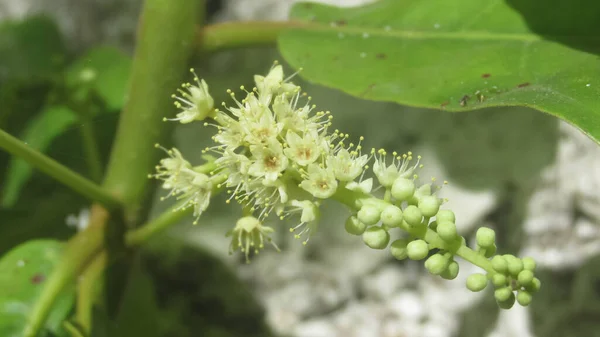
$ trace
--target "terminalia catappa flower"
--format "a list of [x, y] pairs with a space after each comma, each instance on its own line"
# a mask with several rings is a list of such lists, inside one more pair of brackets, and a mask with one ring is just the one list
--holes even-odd
[[[459, 271], [455, 257], [459, 256], [483, 269], [485, 273], [470, 275], [466, 286], [473, 291], [482, 291], [488, 283], [495, 287], [495, 297], [501, 308], [510, 308], [517, 300], [522, 306], [531, 303], [531, 295], [540, 289], [540, 281], [534, 276], [535, 262], [529, 258], [520, 259], [511, 255], [496, 255], [495, 232], [488, 228], [480, 228], [477, 234], [477, 246], [473, 249], [467, 247], [465, 238], [457, 233], [454, 212], [440, 208], [445, 201], [436, 195], [442, 185], [433, 180], [422, 182], [417, 172], [421, 167], [421, 157], [409, 152], [402, 154], [381, 149], [364, 150], [361, 136], [354, 142], [348, 134], [332, 128], [332, 113], [318, 110], [306, 93], [284, 76], [282, 65], [275, 63], [266, 76], [255, 75], [253, 88], [240, 87], [241, 99], [233, 90], [227, 90], [232, 103], [216, 108], [207, 83], [194, 74], [194, 84], [185, 82], [174, 97], [176, 106], [180, 111], [175, 118], [166, 120], [184, 123], [203, 120], [203, 125], [215, 128], [214, 145], [202, 150], [210, 161], [195, 167], [176, 149], [163, 149], [167, 154], [150, 177], [162, 180], [162, 187], [170, 192], [165, 196], [181, 199], [178, 210], [192, 208], [195, 224], [208, 206], [215, 191], [223, 189], [229, 194], [227, 202], [240, 204], [243, 215], [226, 235], [231, 236], [230, 253], [240, 249], [248, 260], [268, 243], [278, 250], [271, 237], [277, 222], [289, 218], [296, 222], [288, 229], [305, 244], [316, 233], [322, 201], [328, 198], [346, 205], [351, 212], [344, 228], [349, 234], [362, 236], [364, 243], [372, 249], [388, 249], [396, 259], [426, 260], [424, 265], [433, 274], [446, 279], [454, 279]], [[402, 237], [390, 243], [391, 230], [401, 231]], [[382, 198], [375, 196], [380, 190]]]

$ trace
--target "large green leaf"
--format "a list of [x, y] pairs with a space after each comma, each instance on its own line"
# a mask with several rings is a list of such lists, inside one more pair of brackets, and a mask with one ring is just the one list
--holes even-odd
[[[64, 107], [51, 107], [44, 110], [35, 118], [29, 122], [21, 138], [25, 143], [39, 151], [43, 151], [49, 146], [53, 139], [60, 135], [77, 121], [77, 115], [69, 109]], [[32, 174], [32, 167], [20, 158], [12, 157], [3, 185], [2, 194], [2, 206], [9, 207], [13, 205], [16, 201], [22, 188]]]
[[94, 90], [105, 102], [110, 111], [117, 111], [121, 109], [125, 102], [125, 97], [131, 65], [131, 58], [115, 48], [106, 46], [107, 47], [97, 47], [89, 51], [75, 62], [69, 69], [67, 73], [67, 80], [69, 85], [75, 94], [86, 94], [88, 90]]
[[600, 20], [596, 19], [600, 11], [600, 2], [581, 0], [549, 3], [537, 0], [464, 0], [458, 1], [436, 0], [382, 0], [360, 8], [340, 8], [308, 3], [296, 4], [290, 17], [307, 23], [280, 34], [279, 47], [285, 59], [296, 68], [303, 67], [302, 76], [317, 83], [340, 89], [353, 95], [372, 100], [392, 101], [413, 106], [461, 111], [493, 106], [527, 106], [555, 115], [577, 126], [595, 140], [600, 140], [600, 82], [597, 75], [600, 71]]
[[[63, 247], [63, 243], [53, 240], [34, 240], [19, 245], [5, 255], [0, 260], [0, 336], [7, 337], [21, 336], [31, 310], [42, 291], [47, 278], [59, 261]], [[54, 333], [61, 331], [61, 323], [71, 311], [74, 301], [74, 285], [71, 285], [62, 293], [53, 306], [52, 311], [45, 325], [45, 329]]]
[[0, 82], [7, 80], [21, 80], [30, 82], [41, 79], [46, 80], [59, 73], [64, 56], [65, 49], [58, 28], [53, 21], [46, 17], [36, 16], [20, 21], [6, 21], [0, 25]]

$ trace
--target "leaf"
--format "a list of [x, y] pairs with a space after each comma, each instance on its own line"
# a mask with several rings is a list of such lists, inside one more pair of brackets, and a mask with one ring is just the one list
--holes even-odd
[[526, 106], [549, 113], [574, 124], [596, 141], [600, 141], [600, 83], [596, 77], [600, 70], [599, 24], [596, 15], [600, 10], [600, 2], [579, 0], [554, 6], [538, 0], [463, 0], [456, 2], [441, 0], [382, 0], [360, 8], [338, 8], [309, 3], [299, 4], [293, 7], [290, 18], [308, 23], [283, 32], [279, 39], [279, 49], [286, 60], [295, 68], [304, 67], [301, 75], [311, 81], [369, 100], [391, 101], [412, 106], [460, 111], [496, 106]]
[[126, 91], [131, 65], [131, 59], [126, 55], [117, 49], [112, 47], [105, 46], [92, 49], [74, 63], [68, 70], [67, 77], [67, 81], [70, 87], [77, 91], [81, 90], [85, 91], [90, 90], [94, 90], [106, 103], [110, 111], [117, 111], [121, 109], [125, 102]]
[[[60, 260], [63, 244], [54, 240], [33, 240], [22, 244], [14, 248], [0, 259], [0, 336], [7, 337], [20, 336], [23, 330], [33, 306], [43, 290], [44, 282]], [[60, 331], [62, 322], [70, 312], [74, 303], [74, 284], [65, 290], [56, 301], [45, 325], [46, 330], [56, 333]]]
[[[78, 120], [75, 113], [69, 109], [64, 107], [56, 106], [45, 109], [35, 118], [28, 123], [21, 138], [22, 141], [39, 151], [43, 151], [49, 146], [53, 139], [61, 134]], [[13, 205], [17, 200], [22, 188], [32, 174], [32, 167], [23, 160], [15, 157], [13, 157], [10, 162], [6, 176], [2, 193], [2, 206], [9, 207]]]
[[47, 80], [58, 74], [61, 68], [65, 50], [58, 27], [51, 19], [41, 16], [34, 16], [21, 21], [6, 21], [0, 25], [0, 82], [8, 80], [21, 80], [31, 82], [38, 80]]

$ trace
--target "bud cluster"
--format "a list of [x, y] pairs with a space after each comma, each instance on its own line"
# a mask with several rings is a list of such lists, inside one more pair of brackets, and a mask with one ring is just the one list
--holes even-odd
[[[456, 279], [460, 268], [454, 257], [459, 256], [481, 267], [489, 273], [470, 275], [467, 287], [474, 291], [483, 290], [489, 281], [497, 288], [495, 296], [500, 306], [507, 309], [517, 300], [521, 305], [529, 305], [531, 294], [539, 289], [540, 281], [532, 275], [536, 264], [530, 259], [520, 259], [508, 255], [496, 256], [495, 232], [483, 227], [477, 233], [477, 246], [475, 250], [468, 248], [465, 239], [457, 233], [456, 220], [453, 211], [440, 209], [445, 200], [435, 195], [441, 187], [434, 179], [426, 183], [419, 183], [420, 157], [409, 152], [401, 154], [380, 149], [363, 153], [361, 136], [356, 144], [349, 142], [349, 135], [336, 130], [330, 131], [332, 117], [329, 111], [317, 111], [301, 88], [284, 77], [282, 67], [276, 63], [266, 76], [255, 75], [255, 87], [248, 91], [242, 86], [245, 97], [239, 100], [233, 91], [228, 90], [234, 106], [223, 103], [223, 111], [215, 108], [206, 83], [194, 75], [195, 85], [187, 83], [179, 91], [175, 104], [181, 111], [174, 120], [182, 123], [211, 119], [203, 125], [216, 127], [217, 132], [212, 138], [216, 145], [202, 150], [217, 156], [208, 166], [194, 167], [175, 149], [167, 151], [169, 157], [161, 161], [152, 177], [162, 180], [164, 188], [170, 190], [169, 195], [183, 199], [182, 208], [193, 207], [196, 220], [208, 205], [213, 189], [224, 188], [229, 195], [228, 202], [234, 201], [241, 205], [244, 215], [228, 233], [231, 238], [230, 252], [241, 250], [248, 261], [250, 253], [257, 253], [268, 243], [278, 250], [271, 238], [274, 228], [263, 225], [274, 212], [279, 220], [294, 216], [296, 223], [289, 230], [306, 245], [317, 228], [322, 199], [332, 199], [349, 206], [351, 214], [345, 223], [346, 232], [361, 236], [367, 247], [380, 250], [388, 248], [395, 259], [425, 260], [424, 266], [434, 275], [447, 279]], [[405, 236], [391, 243], [390, 230], [399, 229]], [[373, 192], [380, 189], [386, 192], [383, 198], [375, 197]], [[371, 162], [373, 177], [365, 178]]]

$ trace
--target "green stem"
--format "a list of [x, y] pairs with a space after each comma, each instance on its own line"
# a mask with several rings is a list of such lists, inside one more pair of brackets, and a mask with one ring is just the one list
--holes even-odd
[[146, 224], [136, 229], [132, 230], [127, 233], [125, 238], [127, 247], [136, 246], [141, 244], [148, 240], [151, 237], [163, 231], [172, 225], [177, 223], [186, 216], [190, 215], [194, 209], [190, 207], [183, 209], [179, 209], [180, 205], [177, 205], [168, 210]]
[[96, 285], [102, 275], [107, 264], [108, 256], [107, 251], [103, 251], [98, 254], [81, 275], [81, 276], [77, 289], [76, 320], [79, 326], [83, 331], [85, 336], [90, 336], [92, 324], [92, 310], [96, 293]]
[[290, 28], [307, 26], [306, 23], [290, 21], [282, 22], [241, 22], [223, 23], [206, 26], [201, 32], [200, 39], [201, 50], [205, 52], [213, 52], [225, 49], [264, 45], [274, 45], [280, 33], [285, 30]]
[[101, 204], [110, 209], [114, 209], [120, 205], [120, 201], [114, 196], [91, 181], [72, 171], [68, 168], [39, 152], [33, 149], [14, 137], [0, 129], [0, 147], [9, 153], [23, 159], [31, 165], [79, 193]]
[[61, 263], [57, 265], [48, 279], [45, 283], [43, 290], [31, 311], [28, 318], [29, 320], [23, 332], [23, 337], [35, 337], [43, 326], [51, 310], [55, 300], [67, 284], [74, 282], [75, 277], [92, 258], [101, 251], [102, 246], [104, 239], [104, 225], [109, 217], [107, 211], [100, 206], [96, 206], [92, 208], [90, 219], [90, 223], [87, 229], [77, 234], [69, 241], [61, 259]]
[[117, 132], [104, 181], [104, 187], [124, 200], [126, 220], [131, 223], [139, 222], [140, 215], [149, 192], [147, 174], [151, 172], [162, 154], [153, 147], [156, 142], [163, 142], [171, 129], [171, 123], [162, 122], [163, 117], [173, 114], [175, 109], [169, 94], [182, 84], [188, 60], [193, 51], [196, 27], [204, 8], [204, 1], [196, 0], [146, 0], [141, 15], [137, 39], [137, 45], [134, 57], [127, 103], [121, 115]]
[[96, 138], [94, 129], [90, 119], [86, 117], [82, 119], [81, 135], [86, 158], [90, 175], [94, 181], [99, 181], [102, 179], [103, 171], [103, 166]]

